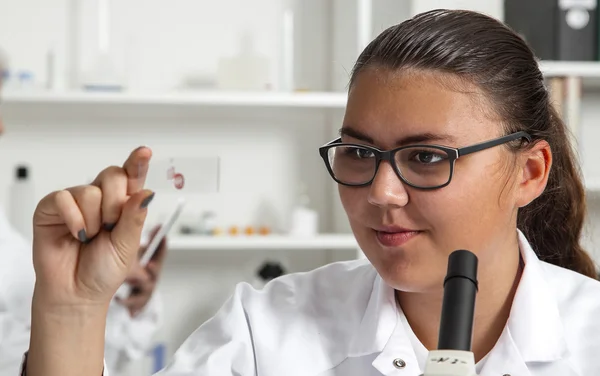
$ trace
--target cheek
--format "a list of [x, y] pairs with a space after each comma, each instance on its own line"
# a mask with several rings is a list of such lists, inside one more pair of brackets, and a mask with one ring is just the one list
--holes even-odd
[[504, 228], [511, 214], [511, 187], [510, 183], [505, 186], [506, 177], [495, 174], [489, 174], [487, 178], [467, 179], [456, 179], [447, 187], [438, 191], [428, 192], [429, 196], [421, 195], [414, 195], [412, 203], [418, 205], [420, 213], [424, 216], [431, 227], [436, 243], [443, 244], [451, 244], [456, 247], [466, 247], [479, 237], [487, 237], [493, 229]]

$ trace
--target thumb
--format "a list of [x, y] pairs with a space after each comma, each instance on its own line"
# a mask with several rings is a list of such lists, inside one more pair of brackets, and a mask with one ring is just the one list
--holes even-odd
[[154, 198], [155, 193], [149, 190], [143, 190], [131, 196], [124, 206], [119, 220], [110, 235], [111, 241], [117, 253], [121, 259], [126, 265], [130, 265], [132, 260], [136, 258], [139, 250], [142, 231], [147, 214], [147, 208]]

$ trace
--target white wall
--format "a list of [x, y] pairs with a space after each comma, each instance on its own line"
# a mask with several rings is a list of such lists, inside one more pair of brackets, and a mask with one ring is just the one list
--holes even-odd
[[[35, 108], [12, 106], [1, 108], [9, 130], [0, 140], [0, 202], [8, 203], [8, 187], [16, 162], [27, 161], [32, 166], [37, 198], [52, 190], [89, 180], [105, 165], [121, 163], [131, 149], [143, 144], [152, 147], [157, 156], [190, 156], [217, 153], [222, 159], [222, 193], [216, 196], [196, 195], [185, 213], [190, 218], [207, 208], [218, 209], [222, 225], [253, 223], [257, 217], [268, 217], [271, 226], [285, 228], [296, 182], [308, 181], [310, 196], [321, 217], [321, 231], [349, 231], [333, 184], [326, 173], [315, 149], [333, 137], [341, 122], [341, 112], [242, 110], [238, 111], [172, 108], [168, 110], [150, 109], [145, 112], [109, 112], [82, 107], [66, 111], [40, 106]], [[277, 48], [278, 0], [180, 0], [168, 3], [156, 0], [115, 1], [112, 33], [116, 65], [126, 73], [128, 86], [133, 90], [171, 90], [179, 87], [184, 76], [192, 74], [213, 74], [218, 57], [236, 51], [238, 33], [244, 28], [253, 29], [259, 51], [272, 58], [275, 78]], [[172, 252], [167, 261], [160, 287], [167, 309], [167, 322], [162, 332], [171, 354], [188, 334], [217, 310], [238, 280], [248, 279], [257, 265], [268, 256], [282, 259], [294, 270], [309, 270], [326, 262], [325, 255], [320, 251], [290, 253], [224, 252]], [[0, 0], [0, 45], [9, 51], [14, 66], [33, 70], [41, 83], [45, 81], [45, 51], [53, 45], [59, 55], [62, 81], [69, 82], [68, 68], [79, 60], [83, 69], [90, 66], [94, 47], [93, 19], [88, 15], [93, 0]], [[348, 74], [357, 55], [354, 26], [356, 12], [349, 0], [303, 0], [296, 77], [300, 85], [316, 90], [343, 90], [347, 84]], [[374, 34], [416, 12], [438, 7], [472, 8], [500, 16], [501, 1], [435, 1], [375, 0], [373, 27]], [[584, 167], [589, 176], [600, 177], [600, 165], [588, 161], [600, 160], [595, 142], [600, 136], [595, 120], [600, 117], [599, 94], [586, 96], [584, 103], [583, 130], [587, 136], [583, 139]], [[88, 27], [80, 36], [78, 58], [69, 60], [67, 4], [71, 2], [81, 3], [82, 24]], [[594, 239], [600, 239], [600, 198], [591, 198], [589, 231]], [[151, 210], [150, 222], [170, 208], [165, 198], [158, 197]], [[269, 209], [261, 212], [264, 201]], [[133, 376], [139, 374], [132, 371], [124, 373]]]

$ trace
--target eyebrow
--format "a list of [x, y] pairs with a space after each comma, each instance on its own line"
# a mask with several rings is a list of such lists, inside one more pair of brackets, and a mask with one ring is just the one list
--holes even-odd
[[[420, 143], [427, 142], [440, 142], [455, 143], [455, 138], [448, 134], [439, 134], [428, 132], [421, 133], [407, 136], [401, 138], [396, 141], [396, 146], [401, 146]], [[345, 126], [339, 130], [340, 136], [348, 136], [370, 144], [375, 145], [373, 138], [351, 127]]]

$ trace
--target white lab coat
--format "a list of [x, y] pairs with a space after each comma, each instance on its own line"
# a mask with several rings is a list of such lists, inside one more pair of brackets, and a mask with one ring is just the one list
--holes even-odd
[[[427, 352], [413, 334], [402, 312], [395, 303], [393, 289], [386, 285], [366, 259], [335, 263], [310, 272], [283, 276], [268, 283], [262, 291], [257, 291], [245, 283], [239, 284], [233, 295], [215, 316], [195, 331], [177, 351], [173, 362], [157, 375], [165, 376], [416, 376], [422, 373]], [[521, 251], [525, 266], [514, 300], [509, 320], [497, 344], [478, 366], [480, 376], [600, 376], [600, 282], [538, 260], [524, 236], [519, 233]], [[397, 358], [405, 362], [404, 368], [396, 368]]]
[[[417, 376], [424, 372], [426, 351], [413, 334], [402, 312], [395, 303], [393, 289], [386, 285], [369, 262], [365, 259], [331, 264], [310, 272], [283, 276], [271, 282], [261, 291], [256, 291], [245, 283], [238, 285], [233, 295], [217, 314], [193, 333], [176, 353], [173, 361], [159, 376], [255, 376]], [[600, 282], [539, 260], [520, 231], [520, 246], [525, 266], [507, 325], [497, 344], [478, 366], [480, 376], [585, 376], [600, 375]], [[394, 365], [396, 359], [402, 359], [406, 365], [400, 369]]]
[[[19, 374], [23, 354], [29, 347], [31, 308], [31, 302], [35, 279], [35, 275], [32, 263], [31, 246], [9, 223], [3, 212], [0, 209], [0, 376], [15, 376]], [[128, 361], [139, 358], [150, 348], [152, 337], [160, 324], [162, 315], [159, 297], [154, 296], [139, 316], [131, 318], [126, 308], [113, 301], [110, 306], [107, 322], [105, 356], [108, 370], [118, 370]]]

